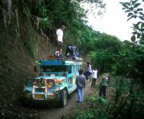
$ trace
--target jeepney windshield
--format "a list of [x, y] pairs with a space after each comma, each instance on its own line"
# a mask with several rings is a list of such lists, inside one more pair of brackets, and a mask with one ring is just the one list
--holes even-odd
[[44, 65], [40, 66], [40, 71], [43, 72], [67, 72], [68, 66], [61, 65], [53, 66], [42, 66]]

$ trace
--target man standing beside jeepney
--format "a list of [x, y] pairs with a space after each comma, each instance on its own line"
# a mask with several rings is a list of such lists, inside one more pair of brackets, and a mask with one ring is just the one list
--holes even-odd
[[86, 78], [83, 74], [83, 70], [81, 68], [79, 71], [79, 75], [77, 75], [76, 80], [77, 89], [78, 93], [78, 101], [76, 102], [81, 103], [82, 103], [84, 99], [84, 90], [86, 83]]

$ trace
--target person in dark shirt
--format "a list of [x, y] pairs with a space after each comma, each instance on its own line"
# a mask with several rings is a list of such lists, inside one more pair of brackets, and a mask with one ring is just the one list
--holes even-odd
[[79, 71], [79, 75], [77, 75], [76, 80], [77, 89], [78, 93], [78, 101], [76, 102], [81, 102], [79, 103], [83, 102], [84, 98], [84, 90], [86, 82], [86, 78], [83, 74], [83, 70], [81, 68]]
[[68, 58], [73, 58], [76, 54], [76, 52], [78, 56], [78, 48], [77, 47], [72, 45], [68, 45], [65, 52], [65, 56]]
[[109, 73], [105, 73], [102, 77], [101, 79], [100, 88], [99, 96], [102, 97], [106, 98], [106, 90], [108, 85], [110, 81], [110, 77]]

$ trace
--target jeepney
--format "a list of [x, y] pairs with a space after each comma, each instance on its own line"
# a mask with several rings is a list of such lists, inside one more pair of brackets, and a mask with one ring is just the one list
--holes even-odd
[[31, 81], [30, 79], [28, 83], [25, 87], [24, 85], [24, 102], [28, 104], [35, 103], [35, 104], [44, 102], [48, 104], [52, 102], [58, 102], [58, 105], [59, 103], [61, 107], [63, 107], [67, 105], [67, 100], [71, 93], [75, 91], [76, 87], [76, 83], [75, 85], [76, 80], [76, 76], [78, 73], [79, 69], [82, 69], [82, 64], [84, 64], [80, 61], [67, 60], [51, 58], [46, 58], [48, 59], [40, 60], [38, 61], [36, 66], [34, 68], [38, 75], [33, 79]]

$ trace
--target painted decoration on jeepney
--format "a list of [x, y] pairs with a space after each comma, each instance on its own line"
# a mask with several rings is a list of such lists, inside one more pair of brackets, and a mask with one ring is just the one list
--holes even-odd
[[46, 57], [51, 60], [53, 59], [57, 59], [57, 57], [55, 56], [50, 56], [50, 55]]
[[46, 84], [46, 79], [42, 78], [38, 79], [34, 79], [33, 81], [33, 85], [38, 86], [45, 86]]
[[55, 81], [53, 80], [47, 80], [47, 87], [48, 89], [53, 87], [55, 85]]
[[42, 63], [40, 64], [45, 65], [62, 65], [62, 61], [61, 60], [57, 60], [49, 61], [44, 60], [40, 62]]
[[55, 81], [55, 85], [59, 83], [59, 80], [56, 78], [52, 79]]
[[61, 79], [60, 83], [63, 84], [61, 83], [65, 82], [65, 78], [64, 78], [62, 79]]

